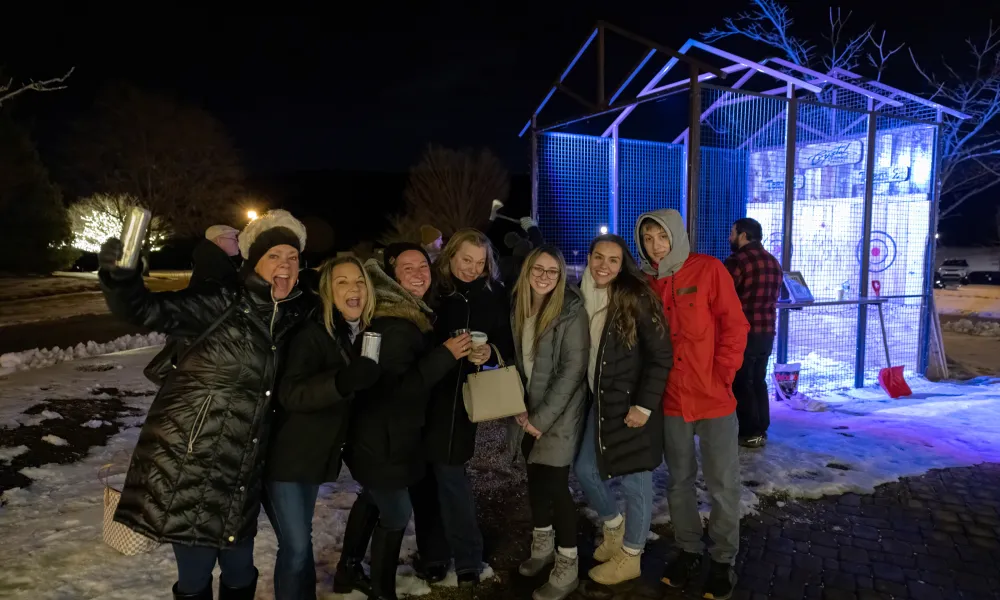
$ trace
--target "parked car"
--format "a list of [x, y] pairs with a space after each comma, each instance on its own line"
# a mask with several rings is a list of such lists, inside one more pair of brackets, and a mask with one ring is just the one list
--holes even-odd
[[969, 265], [967, 259], [946, 259], [937, 270], [935, 278], [935, 287], [938, 287], [939, 280], [941, 284], [940, 287], [944, 287], [950, 284], [967, 285], [969, 281]]

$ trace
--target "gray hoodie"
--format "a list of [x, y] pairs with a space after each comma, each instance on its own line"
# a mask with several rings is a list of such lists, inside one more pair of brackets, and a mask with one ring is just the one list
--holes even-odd
[[[661, 209], [645, 213], [638, 218], [635, 227], [635, 242], [640, 254], [642, 271], [659, 279], [674, 275], [684, 264], [691, 252], [689, 240], [681, 214], [675, 209]], [[643, 247], [641, 226], [646, 219], [650, 219], [656, 222], [665, 229], [670, 239], [671, 249], [667, 255], [655, 268]]]

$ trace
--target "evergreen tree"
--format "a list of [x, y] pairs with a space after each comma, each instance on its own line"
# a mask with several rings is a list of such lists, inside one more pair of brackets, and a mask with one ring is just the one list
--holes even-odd
[[46, 273], [69, 266], [77, 253], [65, 245], [70, 237], [70, 223], [59, 188], [52, 183], [33, 142], [27, 134], [6, 117], [0, 116], [0, 271], [11, 273]]

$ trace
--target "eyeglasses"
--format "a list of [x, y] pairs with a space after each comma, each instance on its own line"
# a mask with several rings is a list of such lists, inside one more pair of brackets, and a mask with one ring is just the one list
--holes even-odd
[[542, 267], [537, 265], [532, 267], [531, 272], [533, 276], [540, 278], [544, 277], [548, 279], [553, 280], [558, 279], [560, 273], [560, 269], [545, 269]]

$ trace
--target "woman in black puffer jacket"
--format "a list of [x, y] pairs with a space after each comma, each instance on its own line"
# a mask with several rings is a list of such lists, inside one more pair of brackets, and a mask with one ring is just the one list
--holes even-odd
[[[428, 398], [432, 388], [461, 359], [469, 355], [472, 343], [469, 335], [452, 338], [439, 346], [433, 342], [430, 308], [422, 301], [432, 281], [425, 249], [415, 244], [393, 244], [385, 250], [385, 272], [374, 259], [366, 262], [366, 271], [375, 288], [376, 306], [374, 317], [368, 330], [381, 335], [379, 363], [381, 375], [371, 388], [359, 393], [352, 409], [351, 425], [345, 459], [353, 477], [365, 488], [351, 510], [348, 523], [357, 518], [357, 511], [367, 514], [377, 506], [378, 520], [371, 543], [371, 599], [395, 600], [395, 578], [403, 534], [413, 512], [408, 488], [423, 477], [426, 464], [422, 447], [422, 435]], [[349, 527], [344, 542], [345, 548], [365, 548], [368, 540], [357, 536], [363, 529]]]
[[[491, 345], [497, 347], [505, 362], [513, 363], [513, 346], [508, 295], [501, 282], [495, 252], [487, 236], [478, 230], [466, 229], [455, 232], [435, 263], [435, 280], [431, 304], [437, 317], [434, 327], [434, 335], [438, 343], [448, 340], [457, 329], [487, 333], [489, 343], [453, 367], [434, 389], [428, 409], [424, 440], [429, 465], [427, 477], [416, 486], [413, 493], [417, 519], [417, 532], [419, 553], [418, 574], [431, 582], [444, 578], [448, 563], [453, 557], [460, 587], [475, 585], [482, 567], [483, 543], [477, 520], [472, 488], [464, 467], [475, 451], [477, 425], [470, 421], [463, 402], [461, 390], [467, 376], [484, 364], [497, 364]], [[430, 523], [420, 517], [438, 513], [444, 523]]]
[[254, 596], [258, 571], [253, 566], [253, 544], [260, 509], [264, 461], [273, 411], [271, 398], [285, 343], [310, 310], [313, 298], [296, 288], [299, 255], [307, 240], [304, 226], [285, 211], [274, 211], [250, 223], [240, 235], [240, 251], [246, 260], [238, 287], [190, 289], [178, 292], [150, 293], [138, 272], [122, 270], [114, 264], [122, 252], [119, 240], [108, 240], [100, 252], [100, 282], [112, 314], [143, 327], [193, 339], [205, 335], [183, 355], [153, 401], [134, 451], [114, 520], [158, 542], [173, 544], [179, 578], [173, 589], [175, 599], [204, 600], [212, 599], [212, 573], [217, 561], [221, 568], [220, 599], [251, 600]]
[[[651, 472], [662, 462], [662, 398], [672, 361], [672, 348], [659, 302], [635, 263], [623, 239], [616, 235], [606, 233], [592, 241], [581, 288], [590, 322], [591, 348], [588, 366], [588, 381], [593, 400], [574, 469], [589, 504], [603, 522], [603, 543], [595, 550], [594, 559], [600, 564], [589, 572], [590, 579], [603, 585], [614, 585], [639, 576], [641, 555], [649, 531], [653, 497]], [[625, 497], [626, 515], [620, 514], [616, 498], [606, 482], [621, 476], [621, 488]]]

